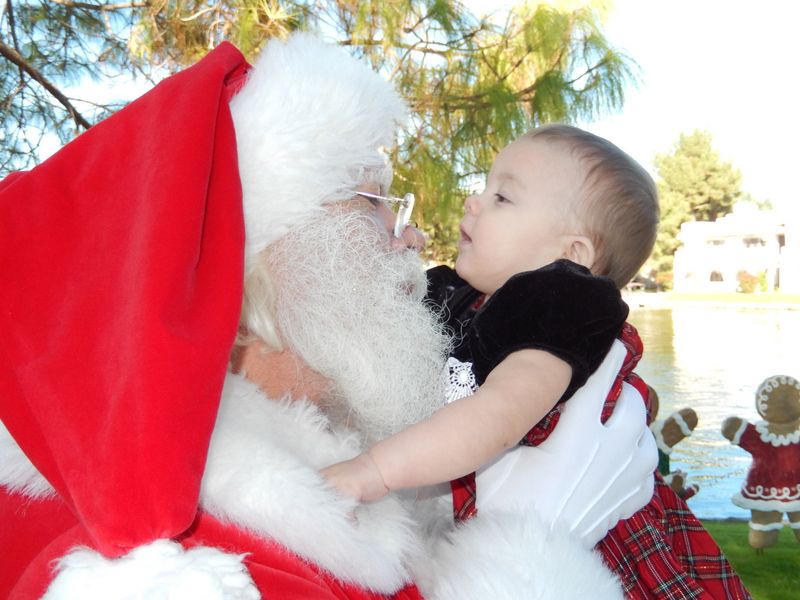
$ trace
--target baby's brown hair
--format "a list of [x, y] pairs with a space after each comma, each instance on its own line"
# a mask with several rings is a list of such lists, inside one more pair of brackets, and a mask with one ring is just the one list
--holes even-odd
[[650, 255], [656, 239], [659, 216], [659, 207], [656, 186], [649, 174], [634, 159], [608, 140], [576, 127], [562, 124], [548, 124], [526, 133], [522, 138], [531, 141], [543, 141], [559, 144], [573, 154], [584, 168], [585, 176], [581, 189], [585, 192], [573, 209], [595, 247], [596, 256], [590, 271], [596, 274], [610, 277], [620, 290], [633, 278]]

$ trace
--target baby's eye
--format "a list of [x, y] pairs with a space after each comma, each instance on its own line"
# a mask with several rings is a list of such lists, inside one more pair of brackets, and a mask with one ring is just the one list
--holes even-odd
[[495, 198], [496, 203], [504, 203], [511, 202], [504, 196], [498, 193], [494, 194]]

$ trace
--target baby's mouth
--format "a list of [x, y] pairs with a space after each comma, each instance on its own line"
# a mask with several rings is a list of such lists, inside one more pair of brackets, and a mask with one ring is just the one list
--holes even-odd
[[461, 240], [459, 241], [463, 242], [467, 242], [467, 243], [471, 242], [471, 237], [467, 234], [463, 228], [462, 226], [460, 229]]

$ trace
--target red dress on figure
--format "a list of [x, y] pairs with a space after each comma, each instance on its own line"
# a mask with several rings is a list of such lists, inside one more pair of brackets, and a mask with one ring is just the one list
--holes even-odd
[[731, 499], [737, 505], [748, 510], [792, 512], [800, 511], [800, 431], [785, 435], [778, 435], [770, 432], [766, 420], [755, 424], [747, 423], [740, 435], [735, 437], [733, 441], [754, 457], [741, 491]]

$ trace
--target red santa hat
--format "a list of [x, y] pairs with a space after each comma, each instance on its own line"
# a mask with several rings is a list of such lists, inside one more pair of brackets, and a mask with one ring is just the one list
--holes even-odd
[[31, 172], [15, 174], [0, 182], [0, 270], [5, 276], [0, 302], [0, 362], [0, 421], [74, 514], [92, 546], [112, 557], [154, 539], [175, 537], [187, 529], [195, 518], [201, 478], [241, 304], [244, 257], [250, 258], [327, 202], [348, 197], [366, 170], [384, 168], [378, 146], [390, 144], [394, 122], [404, 109], [387, 82], [345, 53], [303, 35], [286, 42], [270, 43], [244, 83], [249, 66], [235, 48], [224, 43], [196, 65], [172, 77], [113, 116], [96, 125]]

